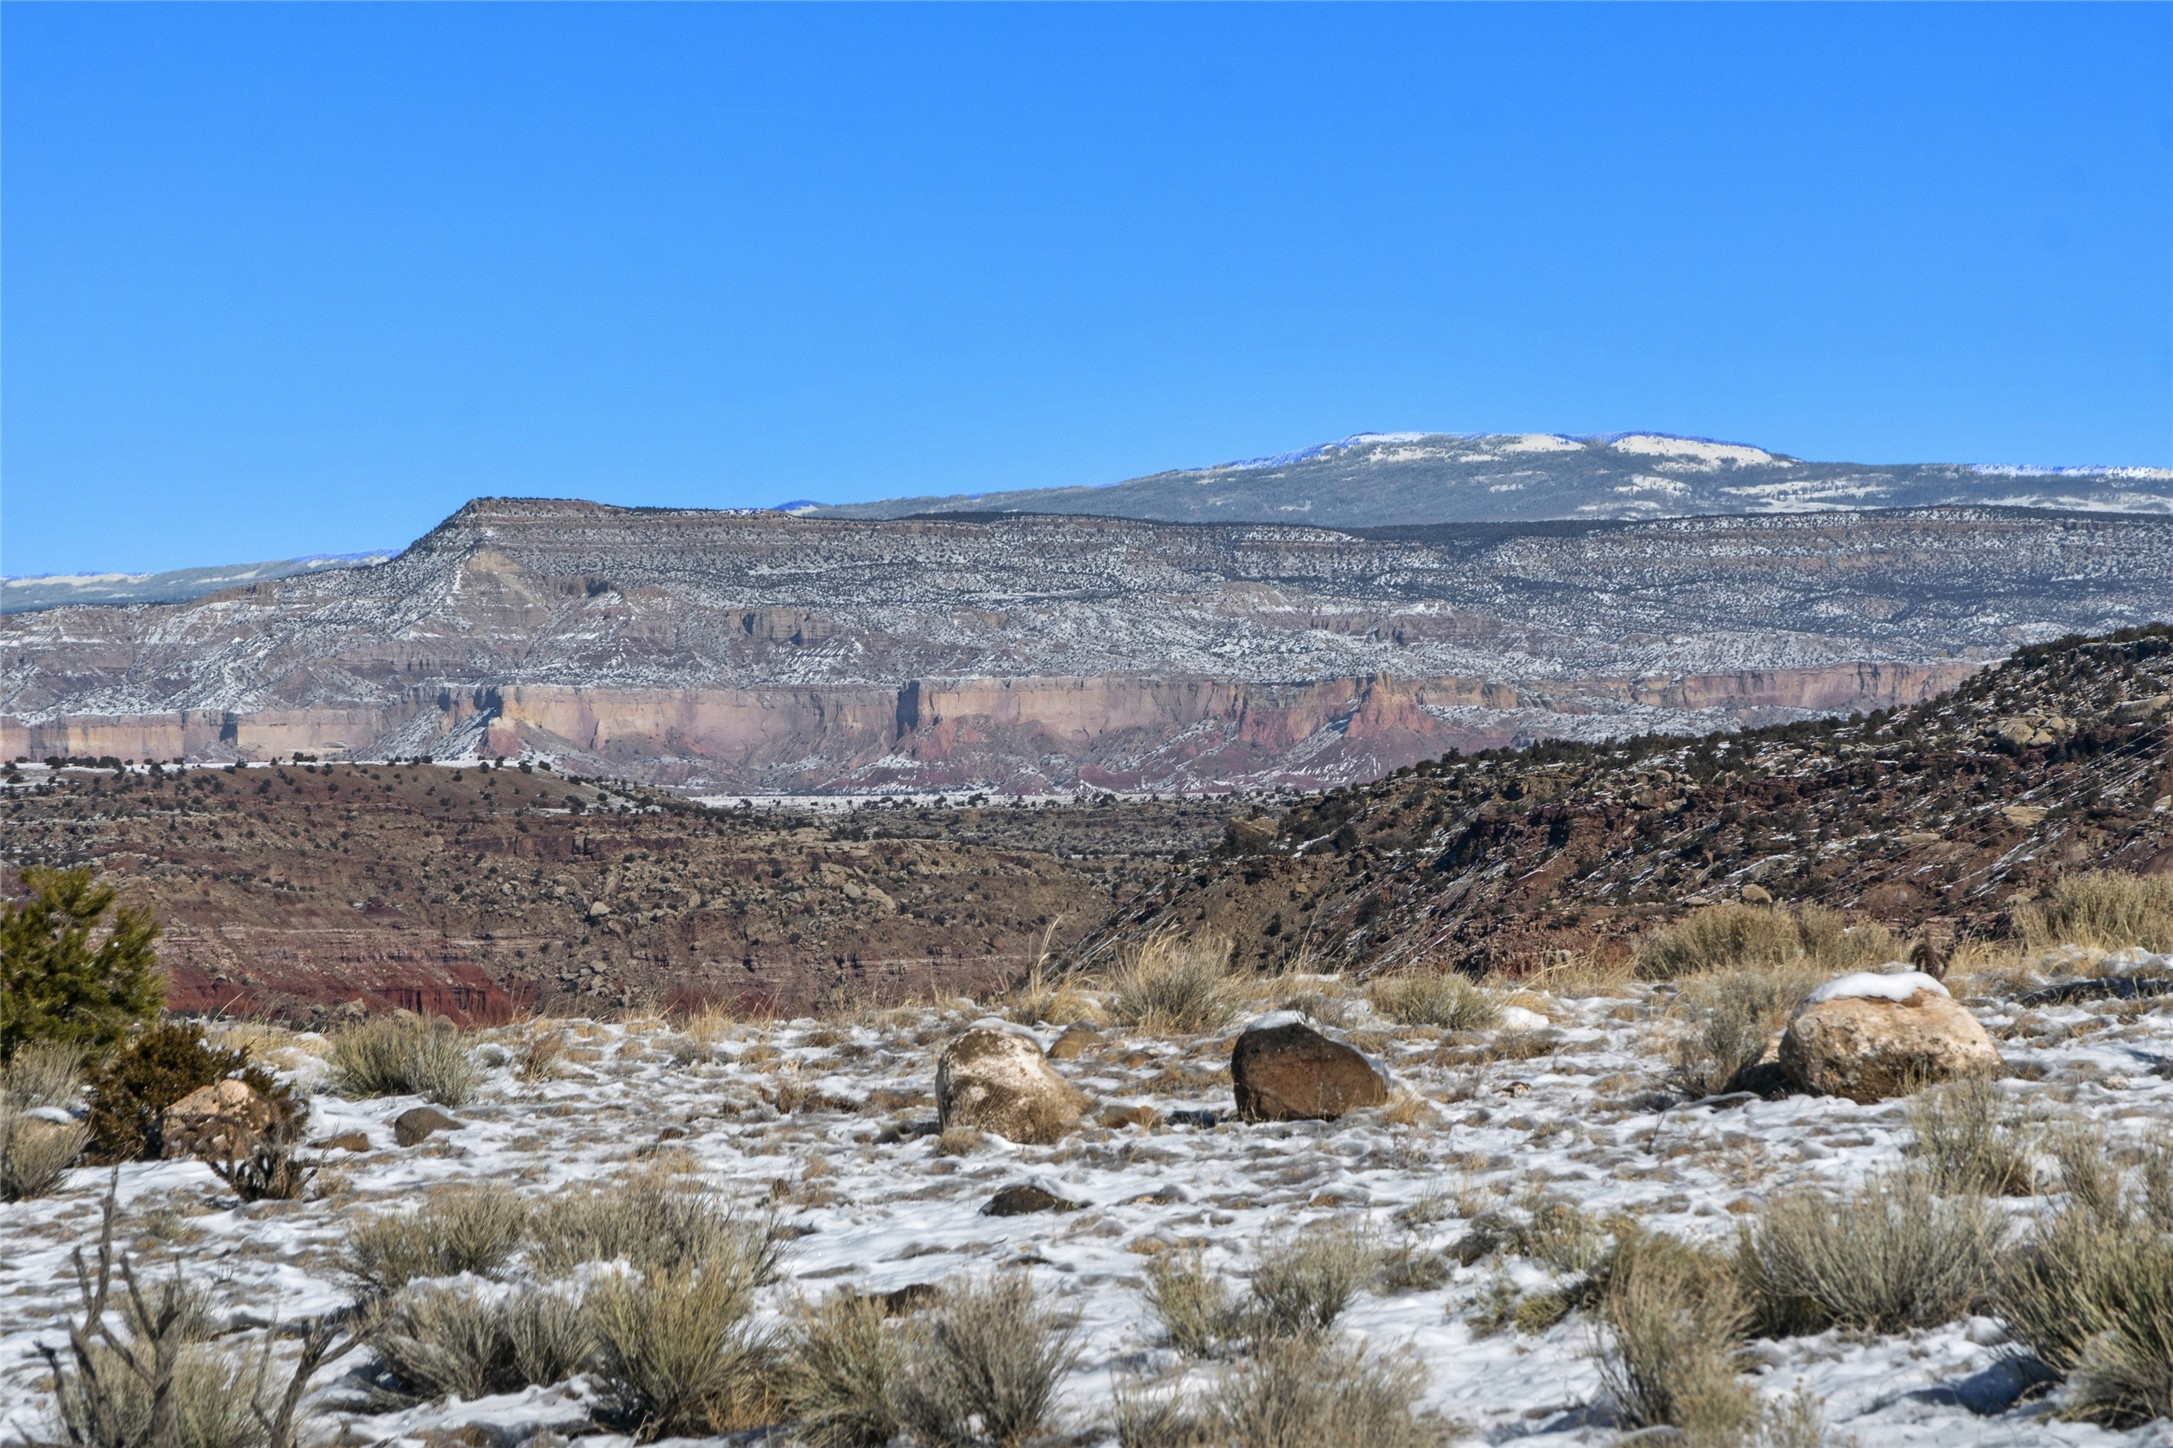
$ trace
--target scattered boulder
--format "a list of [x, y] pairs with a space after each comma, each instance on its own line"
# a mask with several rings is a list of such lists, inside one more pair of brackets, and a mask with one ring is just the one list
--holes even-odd
[[1389, 1095], [1388, 1081], [1361, 1052], [1322, 1034], [1292, 1014], [1264, 1017], [1238, 1036], [1230, 1065], [1237, 1113], [1243, 1119], [1256, 1121], [1335, 1120], [1353, 1110], [1385, 1104]]
[[240, 1079], [225, 1079], [193, 1091], [165, 1109], [161, 1116], [162, 1156], [168, 1159], [188, 1157], [225, 1161], [245, 1156], [275, 1119], [276, 1109], [262, 1094]]
[[1882, 974], [1865, 972], [1843, 976], [1818, 988], [1798, 1006], [1782, 1036], [1775, 1058], [1782, 1073], [1796, 1090], [1846, 1097], [1864, 1105], [1965, 1076], [1997, 1073], [2003, 1064], [1983, 1026], [1933, 978], [1917, 970]]
[[1106, 1038], [1100, 1031], [1082, 1024], [1074, 1024], [1066, 1029], [1048, 1049], [1047, 1055], [1050, 1060], [1071, 1060], [1104, 1043]]
[[439, 1131], [453, 1131], [463, 1129], [465, 1124], [432, 1107], [420, 1106], [403, 1112], [391, 1122], [396, 1143], [403, 1148], [416, 1145]]
[[977, 1023], [947, 1044], [937, 1060], [936, 1089], [940, 1126], [945, 1133], [960, 1128], [981, 1129], [1020, 1143], [1048, 1145], [1078, 1127], [1090, 1103], [1053, 1070], [1034, 1036], [1022, 1030], [994, 1020]]
[[353, 1130], [325, 1138], [312, 1144], [313, 1148], [323, 1150], [339, 1150], [355, 1153], [364, 1153], [372, 1149], [368, 1134], [360, 1130]]
[[999, 1191], [982, 1209], [982, 1215], [1005, 1217], [1045, 1212], [1068, 1212], [1080, 1210], [1084, 1204], [1061, 1197], [1036, 1184], [1025, 1183], [1011, 1186]]

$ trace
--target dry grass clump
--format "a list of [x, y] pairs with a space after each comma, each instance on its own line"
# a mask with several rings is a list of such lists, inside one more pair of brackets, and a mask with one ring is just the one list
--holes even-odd
[[1822, 973], [1799, 960], [1752, 968], [1720, 968], [1691, 976], [1684, 984], [1679, 1004], [1694, 1019], [1690, 1030], [1675, 1042], [1668, 1084], [1687, 1096], [1702, 1097], [1744, 1088], [1746, 1075], [1761, 1059], [1774, 1033], [1782, 1029], [1793, 1010], [1820, 981]]
[[1695, 1443], [1737, 1442], [1761, 1417], [1757, 1396], [1738, 1377], [1740, 1346], [1753, 1316], [1725, 1256], [1662, 1235], [1633, 1234], [1622, 1241], [1609, 1262], [1597, 1312], [1604, 1330], [1597, 1352], [1602, 1390], [1625, 1425], [1642, 1428], [1673, 1426]]
[[1715, 970], [1793, 967], [1830, 976], [1896, 958], [1899, 946], [1890, 932], [1877, 924], [1850, 925], [1841, 914], [1820, 908], [1721, 904], [1697, 910], [1676, 923], [1651, 931], [1640, 941], [1635, 960], [1636, 975], [1648, 980], [1668, 980]]
[[697, 1263], [720, 1261], [744, 1262], [760, 1285], [774, 1279], [782, 1245], [768, 1218], [742, 1219], [711, 1191], [674, 1175], [668, 1164], [656, 1164], [582, 1192], [569, 1192], [550, 1199], [534, 1216], [531, 1261], [538, 1273], [554, 1276], [568, 1274], [583, 1263], [622, 1261], [638, 1271], [674, 1270]]
[[330, 1068], [329, 1089], [353, 1099], [397, 1095], [418, 1095], [444, 1106], [455, 1107], [465, 1104], [481, 1080], [481, 1071], [469, 1054], [467, 1039], [450, 1022], [407, 1015], [374, 1017], [333, 1037], [327, 1056]]
[[1010, 992], [1007, 1013], [1012, 1020], [1023, 1025], [1044, 1024], [1057, 1027], [1079, 1024], [1098, 1025], [1106, 1022], [1107, 1016], [1099, 1001], [1067, 973], [1050, 977], [1043, 961], [1037, 961], [1022, 981]]
[[2036, 951], [2059, 945], [2074, 945], [2110, 951], [2135, 946], [2156, 952], [2173, 951], [2173, 875], [2142, 876], [2112, 871], [2094, 871], [2061, 877], [2042, 900], [2017, 907], [2013, 914], [2029, 949]]
[[367, 1291], [392, 1293], [419, 1279], [455, 1276], [464, 1272], [493, 1277], [521, 1244], [530, 1219], [530, 1205], [508, 1186], [479, 1184], [449, 1187], [435, 1193], [414, 1212], [382, 1212], [364, 1216], [351, 1227], [345, 1248], [344, 1267]]
[[1254, 1274], [1243, 1320], [1254, 1339], [1273, 1339], [1325, 1332], [1332, 1326], [1361, 1287], [1373, 1276], [1382, 1255], [1377, 1243], [1363, 1230], [1340, 1222], [1307, 1228], [1265, 1248]]
[[1209, 1270], [1203, 1254], [1197, 1251], [1164, 1253], [1152, 1259], [1147, 1266], [1144, 1297], [1168, 1344], [1188, 1358], [1213, 1356], [1237, 1330], [1237, 1314], [1227, 1280]]
[[1118, 970], [1109, 983], [1109, 1013], [1117, 1022], [1154, 1034], [1195, 1034], [1221, 1029], [1239, 1012], [1250, 994], [1232, 966], [1234, 944], [1228, 936], [1209, 927], [1189, 933], [1167, 928], [1153, 933]]
[[2058, 1153], [2070, 1192], [2068, 1205], [2040, 1217], [2034, 1232], [1999, 1264], [1996, 1306], [2016, 1338], [2040, 1366], [2069, 1383], [2063, 1414], [2121, 1428], [2173, 1415], [2173, 1241], [2164, 1234], [2173, 1223], [2173, 1202], [2163, 1197], [2161, 1142], [2146, 1153], [2139, 1187], [2131, 1190], [2101, 1151], [2094, 1161], [2079, 1136], [2070, 1136]]
[[66, 1108], [74, 1103], [82, 1083], [82, 1059], [76, 1050], [53, 1042], [29, 1041], [17, 1047], [12, 1057], [0, 1066], [0, 1111], [20, 1113], [43, 1108]]
[[79, 1122], [53, 1122], [18, 1112], [10, 1105], [0, 1111], [0, 1201], [10, 1202], [41, 1197], [51, 1192], [82, 1157], [90, 1142], [89, 1129]]
[[586, 1367], [593, 1347], [581, 1302], [564, 1290], [530, 1285], [499, 1294], [470, 1282], [450, 1284], [417, 1284], [401, 1291], [370, 1331], [370, 1343], [404, 1395], [419, 1399], [472, 1398], [565, 1381]]
[[1053, 1430], [1056, 1387], [1078, 1357], [1075, 1328], [1040, 1300], [1026, 1275], [1015, 1273], [952, 1286], [909, 1340], [904, 1368], [894, 1400], [898, 1415], [916, 1441], [931, 1448], [1020, 1448]]
[[1371, 1354], [1323, 1334], [1264, 1343], [1225, 1375], [1212, 1405], [1217, 1432], [1210, 1441], [1254, 1448], [1427, 1448], [1442, 1441], [1442, 1425], [1413, 1412], [1425, 1379], [1421, 1368], [1406, 1359]]
[[1459, 1031], [1490, 1029], [1499, 1023], [1502, 1007], [1492, 994], [1459, 973], [1443, 970], [1414, 970], [1381, 977], [1369, 984], [1367, 996], [1378, 1012], [1401, 1025], [1434, 1027]]
[[904, 1430], [894, 1403], [906, 1362], [906, 1335], [892, 1323], [884, 1301], [876, 1297], [840, 1289], [817, 1304], [803, 1304], [788, 1347], [785, 1394], [796, 1440], [815, 1448], [881, 1448]]
[[[181, 1343], [164, 1387], [174, 1422], [173, 1448], [265, 1448], [269, 1436], [256, 1413], [260, 1363], [255, 1355], [201, 1342]], [[59, 1382], [55, 1403], [63, 1440], [87, 1448], [138, 1448], [154, 1442], [154, 1387], [127, 1367], [118, 1348], [97, 1342], [89, 1353], [96, 1389], [80, 1374], [68, 1374]], [[129, 1352], [148, 1356], [141, 1338], [126, 1343]]]
[[591, 1287], [586, 1302], [588, 1325], [596, 1344], [594, 1373], [605, 1394], [606, 1413], [644, 1441], [667, 1436], [708, 1436], [772, 1422], [779, 1351], [772, 1335], [751, 1322], [757, 1280], [748, 1263], [728, 1259], [637, 1274], [608, 1273]]
[[1762, 1329], [1774, 1337], [1838, 1327], [1875, 1334], [1943, 1324], [1973, 1311], [1988, 1299], [2005, 1237], [2004, 1222], [1983, 1198], [1973, 1195], [1938, 1198], [1922, 1173], [1904, 1173], [1873, 1179], [1853, 1193], [1834, 1197], [1803, 1188], [1775, 1195], [1739, 1234], [1735, 1262]]
[[1182, 1381], [1157, 1381], [1118, 1374], [1112, 1382], [1112, 1417], [1119, 1448], [1219, 1448], [1212, 1411], [1185, 1391]]
[[1921, 1093], [1909, 1101], [1908, 1115], [1915, 1139], [1914, 1146], [1933, 1191], [1943, 1194], [2026, 1196], [2036, 1192], [2039, 1178], [2033, 1161], [2042, 1136], [2005, 1108], [1997, 1085], [1990, 1077], [1973, 1077]]

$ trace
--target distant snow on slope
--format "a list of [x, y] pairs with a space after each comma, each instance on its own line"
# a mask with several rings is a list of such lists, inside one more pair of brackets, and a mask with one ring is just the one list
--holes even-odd
[[1715, 468], [1725, 465], [1790, 466], [1789, 461], [1755, 447], [1653, 433], [1620, 435], [1608, 441], [1616, 451], [1640, 456], [1656, 456], [1706, 463]]

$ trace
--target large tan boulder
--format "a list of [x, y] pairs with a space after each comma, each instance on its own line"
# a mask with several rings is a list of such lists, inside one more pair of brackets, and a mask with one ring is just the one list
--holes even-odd
[[1354, 1110], [1384, 1104], [1389, 1098], [1389, 1083], [1367, 1057], [1349, 1045], [1334, 1041], [1292, 1014], [1283, 1013], [1258, 1020], [1238, 1037], [1230, 1066], [1238, 1116], [1255, 1121], [1334, 1120]]
[[1780, 1040], [1776, 1063], [1790, 1084], [1800, 1090], [1844, 1097], [1865, 1104], [1908, 1093], [1939, 1082], [2001, 1071], [2002, 1061], [1983, 1027], [1933, 977], [1918, 971], [1845, 975], [1820, 987], [1798, 1006]]
[[976, 1024], [949, 1042], [938, 1057], [936, 1080], [937, 1103], [941, 1128], [965, 1127], [987, 1131], [1019, 1143], [1044, 1144], [1056, 1141], [1079, 1125], [1090, 1106], [1085, 1096], [1062, 1079], [1050, 1065], [1037, 1040], [1027, 1032], [991, 1020]]
[[275, 1119], [275, 1108], [266, 1098], [242, 1080], [225, 1079], [194, 1091], [165, 1109], [161, 1117], [162, 1155], [168, 1159], [188, 1157], [224, 1161], [245, 1156]]

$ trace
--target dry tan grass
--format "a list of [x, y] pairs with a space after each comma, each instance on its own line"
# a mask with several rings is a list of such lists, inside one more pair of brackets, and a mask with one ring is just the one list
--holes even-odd
[[1257, 995], [1261, 983], [1232, 969], [1233, 943], [1227, 935], [1207, 927], [1189, 931], [1159, 929], [1131, 953], [1109, 981], [1109, 1014], [1114, 1020], [1150, 1034], [1190, 1035], [1214, 1031], [1228, 1024], [1244, 1005]]
[[2110, 951], [2136, 946], [2155, 952], [2173, 951], [2173, 875], [2140, 876], [2113, 871], [2093, 871], [2061, 877], [2042, 899], [2017, 907], [2012, 913], [2030, 949], [2042, 951], [2062, 944]]
[[919, 1324], [912, 1338], [895, 1397], [897, 1412], [917, 1441], [960, 1448], [986, 1442], [1001, 1448], [1024, 1448], [1055, 1429], [1057, 1387], [1078, 1358], [1076, 1328], [1046, 1303], [1023, 1271], [953, 1284]]
[[333, 1037], [327, 1054], [330, 1088], [338, 1094], [355, 1098], [414, 1094], [442, 1105], [456, 1107], [464, 1104], [480, 1082], [482, 1073], [470, 1055], [468, 1037], [448, 1021], [404, 1015], [374, 1017]]
[[1877, 923], [1850, 924], [1844, 915], [1820, 908], [1723, 904], [1698, 909], [1680, 920], [1647, 932], [1637, 945], [1635, 972], [1644, 979], [1669, 980], [1714, 970], [1794, 967], [1831, 976], [1897, 958], [1902, 948], [1890, 931]]
[[1494, 994], [1454, 971], [1419, 969], [1376, 978], [1368, 987], [1367, 996], [1378, 1012], [1401, 1025], [1434, 1027], [1454, 1031], [1486, 1030], [1500, 1022], [1501, 1006]]

